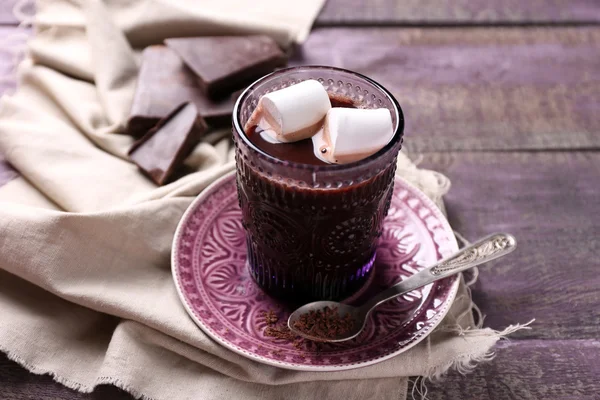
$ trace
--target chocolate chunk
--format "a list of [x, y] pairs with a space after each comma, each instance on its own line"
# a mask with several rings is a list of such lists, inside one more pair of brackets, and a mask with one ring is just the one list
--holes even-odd
[[140, 137], [157, 124], [160, 119], [165, 117], [176, 107], [184, 102], [193, 102], [201, 115], [210, 126], [217, 127], [227, 126], [231, 124], [231, 116], [235, 102], [234, 98], [228, 98], [221, 101], [213, 101], [203, 94], [199, 88], [196, 77], [185, 65], [179, 56], [172, 50], [162, 45], [146, 47], [142, 54], [142, 62], [134, 98], [127, 127], [128, 133], [133, 136]]
[[236, 91], [232, 93], [231, 98], [233, 100], [234, 104], [241, 95], [245, 90], [247, 88], [243, 87], [245, 88]]
[[134, 143], [129, 152], [130, 159], [147, 175], [158, 185], [163, 185], [180, 165], [193, 149], [207, 129], [205, 121], [200, 117], [194, 104], [190, 103], [184, 103], [179, 106], [163, 119], [143, 137]]
[[216, 98], [228, 94], [249, 84], [278, 67], [285, 65], [287, 60], [285, 55], [270, 37], [261, 35], [254, 36], [224, 36], [166, 39], [164, 44], [176, 51], [190, 69], [198, 76], [201, 89], [211, 98]]

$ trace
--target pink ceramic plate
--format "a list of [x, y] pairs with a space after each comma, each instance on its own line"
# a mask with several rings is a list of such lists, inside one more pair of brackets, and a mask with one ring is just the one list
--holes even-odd
[[[314, 371], [332, 371], [360, 367], [376, 363], [401, 353], [418, 343], [437, 326], [447, 312], [454, 299], [458, 286], [458, 276], [434, 283], [377, 307], [365, 329], [357, 339], [339, 344], [317, 344], [313, 342], [273, 338], [265, 335], [267, 324], [264, 313], [273, 311], [279, 319], [271, 324], [276, 328], [284, 325], [292, 309], [265, 294], [249, 276], [246, 265], [246, 247], [235, 183], [235, 175], [232, 173], [215, 182], [194, 201], [180, 221], [174, 240], [172, 254], [173, 276], [181, 299], [187, 311], [196, 324], [212, 338], [224, 346], [242, 355], [260, 362], [290, 369]], [[373, 278], [353, 301], [360, 303], [366, 296], [406, 278], [437, 260], [454, 252], [458, 247], [451, 228], [438, 208], [421, 192], [401, 179], [396, 178], [392, 203], [378, 250]]]

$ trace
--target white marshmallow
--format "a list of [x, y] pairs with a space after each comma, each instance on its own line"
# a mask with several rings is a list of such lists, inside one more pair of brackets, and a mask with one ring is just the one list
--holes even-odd
[[260, 100], [255, 113], [262, 113], [262, 118], [257, 124], [275, 139], [281, 142], [293, 142], [312, 137], [319, 130], [327, 113], [331, 108], [329, 97], [324, 87], [317, 80], [307, 80], [286, 88], [266, 94]]
[[317, 157], [326, 162], [340, 164], [356, 161], [368, 157], [383, 148], [392, 138], [394, 133], [392, 120], [390, 111], [386, 108], [372, 109], [332, 108], [327, 114], [325, 119], [324, 128], [313, 137], [314, 152]]

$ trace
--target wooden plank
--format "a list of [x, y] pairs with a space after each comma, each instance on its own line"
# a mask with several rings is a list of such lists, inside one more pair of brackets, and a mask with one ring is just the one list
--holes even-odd
[[12, 26], [0, 26], [0, 96], [7, 92], [15, 89], [16, 85], [16, 65], [19, 59], [19, 56], [24, 54], [26, 41], [28, 36], [27, 30]]
[[0, 353], [0, 386], [2, 390], [0, 395], [0, 399], [7, 400], [38, 399], [51, 400], [129, 400], [135, 399], [131, 395], [113, 386], [101, 385], [91, 394], [80, 393], [70, 389], [56, 382], [48, 375], [35, 375], [30, 373], [16, 363], [10, 360], [2, 353]]
[[[600, 106], [600, 28], [522, 29], [493, 28], [487, 29], [336, 29], [317, 29], [299, 50], [292, 63], [334, 65], [356, 70], [372, 77], [391, 89], [402, 105], [406, 116], [406, 148], [415, 152], [434, 151], [491, 150], [594, 149], [600, 148], [600, 121], [594, 113]], [[0, 57], [0, 73], [7, 69], [8, 56]]]
[[[446, 24], [450, 25], [533, 24], [596, 24], [600, 22], [600, 4], [594, 0], [538, 0], [525, 2], [514, 0], [499, 2], [492, 0], [455, 0], [448, 2], [441, 0], [406, 0], [402, 1], [392, 0], [328, 0], [316, 21], [316, 26], [347, 25], [435, 25]], [[12, 11], [17, 0], [1, 0], [0, 5], [0, 24], [17, 24], [18, 22]], [[31, 15], [33, 7], [29, 6], [25, 11]]]
[[451, 1], [437, 0], [373, 0], [369, 1], [359, 0], [328, 0], [316, 21], [318, 26], [345, 25], [428, 25], [466, 25], [479, 24], [483, 25], [500, 24], [596, 24], [600, 22], [600, 3], [595, 0], [531, 0], [527, 1], [511, 0], [506, 1], [486, 0], [455, 0]]
[[[490, 400], [515, 399], [560, 399], [595, 400], [600, 388], [600, 384], [597, 378], [600, 374], [600, 365], [597, 361], [600, 356], [600, 342], [593, 340], [572, 340], [550, 341], [523, 340], [501, 343], [497, 346], [496, 357], [493, 361], [479, 365], [471, 374], [464, 376], [452, 371], [444, 380], [438, 383], [428, 383], [428, 399], [435, 400], [470, 399]], [[73, 391], [55, 382], [48, 376], [32, 375], [0, 353], [0, 387], [2, 387], [2, 399], [8, 400], [33, 399], [90, 400], [110, 399], [119, 400], [134, 399], [130, 395], [112, 386], [100, 386], [93, 394], [84, 394]]]
[[600, 362], [600, 343], [596, 340], [572, 340], [550, 341], [525, 340], [500, 343], [497, 347], [496, 356], [493, 361], [478, 366], [472, 373], [465, 376], [452, 372], [440, 383], [429, 383], [427, 396], [429, 400], [477, 399], [481, 400], [524, 399], [549, 399], [596, 400], [600, 391]]
[[503, 329], [510, 324], [523, 323], [535, 318], [533, 329], [514, 333], [516, 337], [552, 339], [568, 338], [597, 339], [600, 322], [600, 273], [600, 261], [598, 257], [600, 249], [600, 152], [572, 152], [472, 153], [425, 153], [422, 167], [439, 170], [452, 180], [452, 189], [444, 199], [452, 227], [471, 241], [494, 231], [505, 231], [515, 234], [519, 244], [515, 253], [481, 268], [479, 281], [473, 288], [473, 299], [487, 317], [485, 325], [497, 329]]
[[[16, 25], [19, 23], [18, 19], [14, 16], [13, 9], [19, 0], [2, 0], [0, 3], [0, 25]], [[33, 2], [32, 1], [24, 10], [28, 15], [33, 12]]]
[[380, 82], [392, 91], [404, 109], [406, 121], [406, 147], [413, 151], [493, 150], [600, 149], [600, 120], [596, 115], [600, 105], [600, 28], [525, 29], [521, 28], [404, 29], [394, 28], [330, 28], [315, 30], [293, 59], [292, 64], [317, 64], [338, 66], [360, 72]]

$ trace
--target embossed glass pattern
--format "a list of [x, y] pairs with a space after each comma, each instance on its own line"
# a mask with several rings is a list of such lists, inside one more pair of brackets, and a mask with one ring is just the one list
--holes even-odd
[[[296, 67], [279, 71], [265, 77], [251, 85], [238, 99], [233, 114], [233, 134], [236, 146], [237, 182], [238, 194], [246, 236], [250, 274], [262, 288], [276, 297], [302, 303], [314, 300], [344, 298], [358, 290], [368, 280], [374, 261], [377, 241], [382, 231], [382, 222], [388, 211], [392, 194], [397, 154], [401, 147], [404, 122], [400, 107], [388, 91], [375, 82], [359, 74], [330, 67]], [[361, 108], [389, 108], [396, 131], [390, 143], [377, 153], [365, 159], [350, 164], [319, 166], [294, 163], [272, 157], [251, 143], [242, 129], [263, 94], [295, 84], [306, 79], [315, 79], [322, 83], [328, 92], [349, 98]]]

